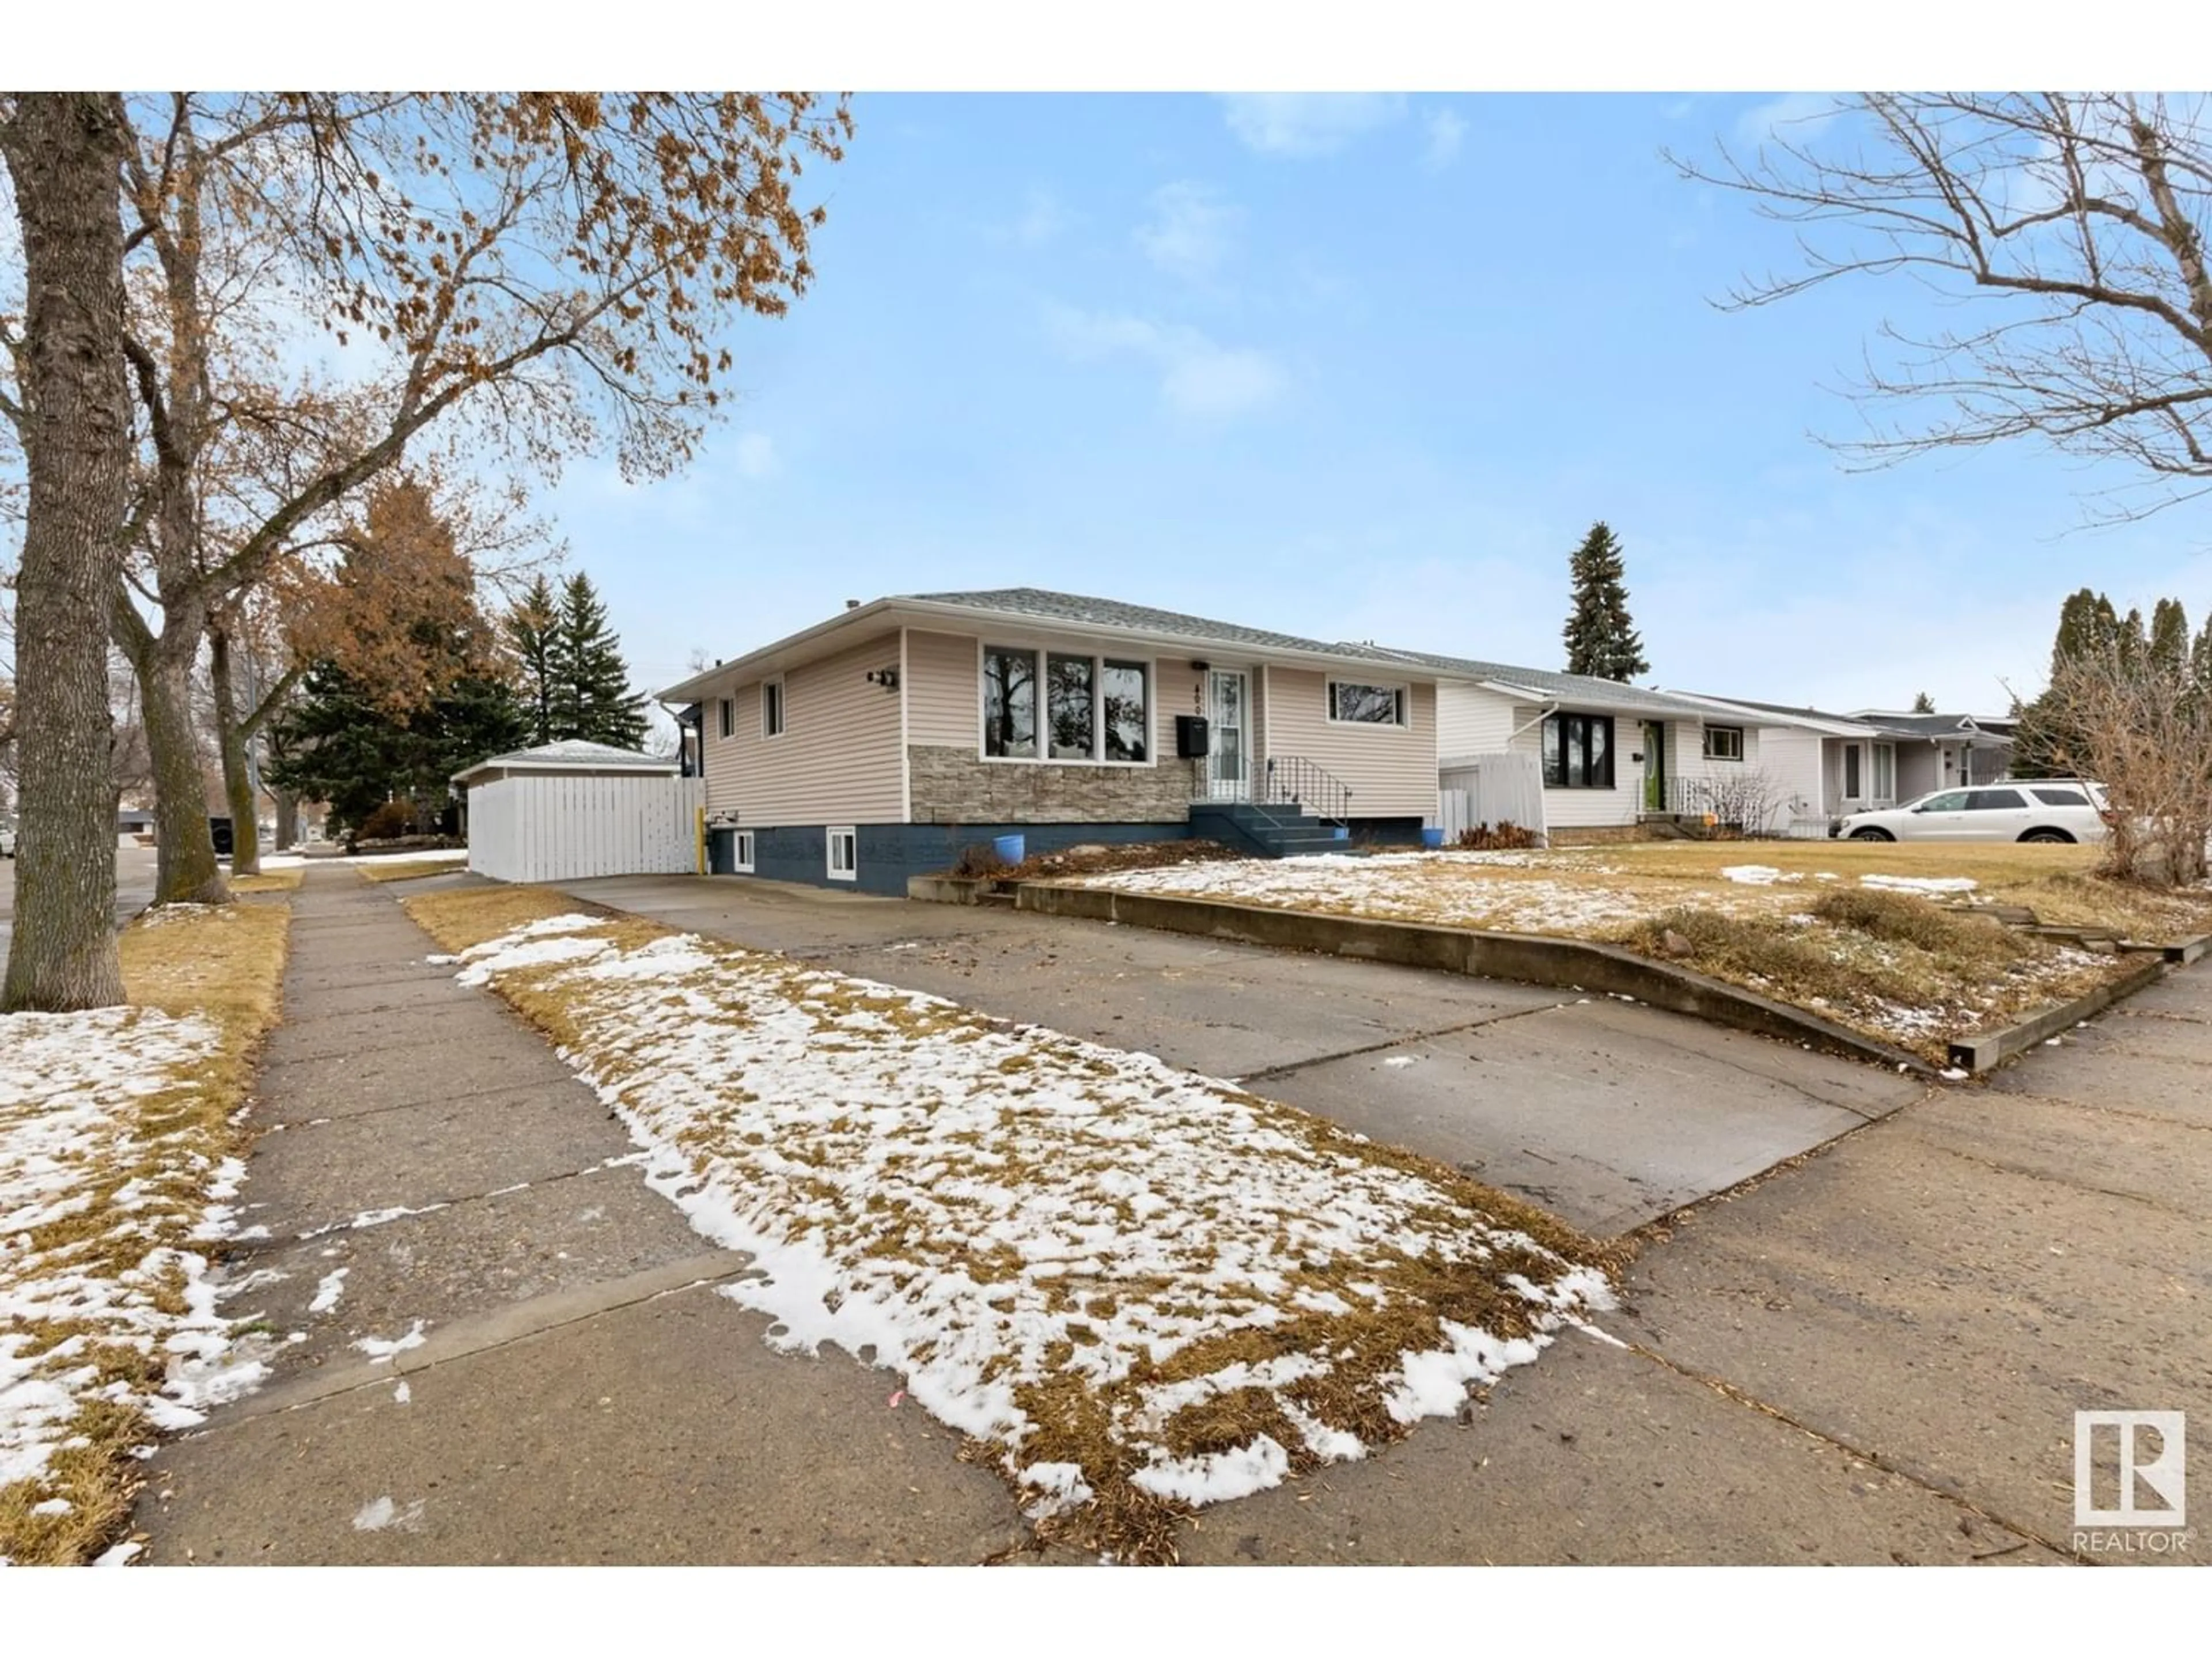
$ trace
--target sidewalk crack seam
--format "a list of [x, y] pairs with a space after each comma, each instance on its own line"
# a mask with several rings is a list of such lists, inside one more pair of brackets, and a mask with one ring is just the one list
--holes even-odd
[[2077, 1565], [2103, 1565], [2075, 1551], [2069, 1544], [2045, 1535], [2033, 1526], [2012, 1520], [1984, 1503], [1964, 1493], [1946, 1489], [1878, 1452], [1857, 1445], [1838, 1435], [1812, 1425], [1728, 1380], [1675, 1361], [1641, 1341], [1607, 1334], [1632, 1352], [1679, 1376], [1710, 1389], [1732, 1402], [1758, 1413], [1911, 1485], [1945, 1502], [1966, 1510], [2027, 1541], [2037, 1543]]
[[1510, 1010], [1443, 1027], [1404, 1033], [1370, 1044], [1254, 1071], [1237, 1080], [1242, 1085], [1289, 1075], [1315, 1066], [1456, 1035], [1537, 1014], [1553, 1012], [1569, 1004], [1557, 1003], [1532, 1008]]

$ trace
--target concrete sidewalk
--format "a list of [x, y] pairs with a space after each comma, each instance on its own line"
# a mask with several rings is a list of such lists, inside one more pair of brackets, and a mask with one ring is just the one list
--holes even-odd
[[[886, 1407], [894, 1381], [837, 1354], [814, 1360], [775, 1354], [763, 1340], [766, 1322], [713, 1291], [747, 1264], [709, 1248], [637, 1175], [626, 1133], [536, 1034], [493, 999], [423, 962], [434, 947], [382, 889], [344, 869], [310, 867], [295, 902], [284, 1023], [271, 1041], [258, 1094], [244, 1222], [271, 1237], [239, 1248], [228, 1270], [230, 1316], [264, 1321], [281, 1346], [273, 1382], [157, 1452], [136, 1519], [155, 1563], [703, 1563], [978, 1560], [1016, 1541], [1021, 1523], [999, 1479], [957, 1460], [958, 1437], [910, 1406]], [[421, 1345], [374, 1364], [358, 1344], [403, 1340], [419, 1330]]]

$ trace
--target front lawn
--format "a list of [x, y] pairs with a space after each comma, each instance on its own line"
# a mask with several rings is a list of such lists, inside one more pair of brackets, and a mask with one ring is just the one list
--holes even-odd
[[116, 1541], [138, 1480], [137, 1452], [163, 1430], [199, 1423], [207, 1407], [249, 1386], [264, 1370], [216, 1309], [209, 1261], [233, 1223], [229, 1204], [244, 1175], [241, 1108], [258, 1041], [276, 1019], [289, 910], [281, 902], [151, 909], [123, 932], [119, 944], [130, 1005], [82, 1013], [0, 1015], [0, 1562], [66, 1565], [88, 1560]]
[[803, 1352], [828, 1341], [894, 1373], [902, 1393], [971, 1439], [1046, 1533], [1136, 1561], [1170, 1559], [1179, 1515], [1378, 1448], [1425, 1416], [1453, 1413], [1508, 1367], [1533, 1361], [1560, 1327], [1607, 1303], [1605, 1252], [1550, 1217], [1443, 1166], [1158, 1060], [984, 1017], [947, 1001], [586, 908], [546, 889], [495, 888], [422, 896], [404, 902], [469, 982], [486, 984], [539, 1025], [651, 1153], [646, 1178], [718, 1244], [752, 1252], [761, 1270], [723, 1292], [774, 1319], [772, 1341]]
[[1832, 842], [1668, 842], [1532, 852], [1397, 854], [1214, 863], [1085, 877], [1083, 884], [1310, 911], [1613, 943], [1778, 997], [1942, 1062], [1948, 1041], [2082, 993], [2119, 971], [2115, 957], [2021, 933], [1972, 910], [2024, 907], [2046, 924], [2112, 928], [2134, 937], [2160, 940], [2212, 930], [2212, 890], [2166, 894], [2094, 878], [2095, 849], [2086, 847]]

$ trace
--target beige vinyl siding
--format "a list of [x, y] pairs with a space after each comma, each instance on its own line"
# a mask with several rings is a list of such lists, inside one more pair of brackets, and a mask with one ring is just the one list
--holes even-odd
[[910, 744], [956, 746], [973, 750], [980, 741], [979, 643], [976, 635], [909, 630], [907, 638], [907, 740]]
[[1348, 669], [1334, 674], [1275, 666], [1268, 669], [1267, 756], [1304, 756], [1336, 776], [1352, 789], [1351, 816], [1357, 817], [1417, 817], [1432, 821], [1437, 810], [1437, 688], [1432, 682], [1409, 684], [1407, 727], [1332, 723], [1328, 718], [1326, 681], [1332, 678], [1405, 684], [1392, 673]]
[[785, 732], [774, 738], [763, 736], [762, 681], [737, 685], [732, 736], [721, 739], [717, 692], [708, 698], [705, 717], [708, 804], [710, 814], [734, 812], [744, 827], [902, 822], [903, 815], [903, 757], [900, 747], [901, 698], [866, 679], [868, 671], [898, 665], [900, 637], [895, 630], [787, 672], [785, 682]]
[[[1629, 756], [1643, 751], [1640, 718], [1617, 714], [1613, 716], [1614, 769], [1615, 786], [1613, 789], [1547, 787], [1544, 790], [1547, 829], [1586, 828], [1634, 824], [1643, 809], [1644, 773], [1642, 763], [1631, 761]], [[1541, 757], [1542, 708], [1535, 705], [1516, 705], [1512, 724], [1520, 729], [1510, 744], [1512, 750]], [[1589, 712], [1567, 705], [1558, 712], [1571, 714]]]
[[1437, 686], [1438, 744], [1440, 760], [1504, 752], [1514, 725], [1514, 708], [1509, 697], [1471, 685], [1446, 683]]
[[1823, 739], [1818, 732], [1800, 728], [1767, 727], [1759, 729], [1759, 763], [1774, 781], [1780, 799], [1777, 815], [1779, 827], [1785, 827], [1791, 818], [1822, 817], [1826, 812], [1823, 787]]

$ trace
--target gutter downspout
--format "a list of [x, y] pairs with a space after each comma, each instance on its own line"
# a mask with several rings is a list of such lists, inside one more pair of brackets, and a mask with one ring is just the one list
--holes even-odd
[[1559, 711], [1561, 705], [1555, 699], [1540, 708], [1536, 715], [1509, 732], [1507, 744], [1509, 749], [1513, 738]]

